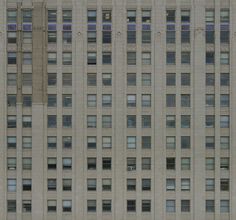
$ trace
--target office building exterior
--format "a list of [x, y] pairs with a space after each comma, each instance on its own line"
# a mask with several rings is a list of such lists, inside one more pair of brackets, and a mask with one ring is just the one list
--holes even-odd
[[236, 0], [112, 0], [20, 0], [0, 0], [0, 193], [0, 220], [183, 220], [232, 220], [236, 218]]

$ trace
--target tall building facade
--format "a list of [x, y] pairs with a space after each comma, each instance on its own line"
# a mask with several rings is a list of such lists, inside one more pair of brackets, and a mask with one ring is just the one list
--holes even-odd
[[54, 0], [0, 0], [0, 187], [0, 220], [183, 220], [236, 220], [236, 0]]

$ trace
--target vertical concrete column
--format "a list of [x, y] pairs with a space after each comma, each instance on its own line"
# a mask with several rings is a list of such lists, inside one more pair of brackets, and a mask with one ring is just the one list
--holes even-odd
[[[0, 196], [1, 200], [0, 205], [0, 213], [1, 219], [6, 220], [7, 201], [6, 192], [7, 191], [6, 187], [7, 167], [6, 168], [7, 160], [6, 161], [7, 154], [6, 150], [7, 148], [7, 143], [6, 139], [7, 131], [6, 132], [7, 127], [6, 120], [7, 122], [6, 116], [7, 112], [6, 99], [6, 82], [7, 66], [6, 64], [7, 58], [6, 43], [7, 45], [6, 38], [6, 25], [1, 25], [0, 28], [0, 104], [1, 102], [0, 109], [0, 129], [1, 133], [0, 144], [0, 174], [4, 174], [0, 179]], [[2, 24], [6, 24], [6, 0], [2, 0], [1, 2], [0, 0], [0, 20]]]
[[44, 166], [46, 166], [44, 158], [44, 136], [45, 132], [44, 127], [45, 122], [44, 111], [46, 88], [45, 82], [46, 66], [45, 34], [45, 6], [43, 2], [35, 1], [33, 4], [33, 11], [32, 15], [33, 23], [33, 30], [32, 34], [33, 42], [33, 56], [32, 85], [33, 92], [32, 99], [32, 158], [34, 158], [32, 162], [32, 211], [34, 220], [44, 220], [43, 213], [45, 212], [44, 207], [44, 171]]
[[159, 220], [166, 219], [165, 210], [165, 198], [164, 200], [165, 192], [165, 156], [166, 158], [165, 141], [165, 126], [166, 114], [164, 103], [165, 105], [165, 94], [163, 91], [165, 87], [165, 81], [164, 74], [166, 70], [166, 61], [165, 32], [165, 28], [163, 24], [165, 24], [166, 9], [165, 0], [161, 0], [156, 2], [155, 0], [153, 10], [154, 15], [153, 22], [153, 32], [152, 36], [153, 38], [152, 42], [154, 50], [154, 70], [152, 74], [152, 80], [154, 88], [154, 112], [155, 112], [153, 121], [154, 131], [154, 137], [152, 141], [152, 146], [154, 149], [154, 187], [155, 199], [154, 208], [154, 212], [155, 220]]
[[235, 14], [236, 8], [236, 2], [235, 0], [231, 0], [230, 3], [230, 41], [231, 47], [230, 45], [231, 50], [230, 57], [231, 66], [230, 67], [230, 82], [231, 80], [230, 87], [231, 92], [230, 95], [230, 148], [230, 156], [231, 154], [230, 161], [230, 192], [230, 220], [231, 220], [235, 219], [236, 215], [236, 182], [236, 147], [235, 149], [236, 143], [236, 138], [235, 134], [236, 128], [236, 78], [236, 61], [235, 63], [236, 57], [236, 12]]
[[[114, 55], [113, 66], [114, 66], [113, 79], [112, 80], [116, 95], [113, 100], [115, 107], [113, 110], [112, 114], [115, 118], [113, 119], [114, 123], [113, 138], [113, 146], [115, 149], [115, 156], [113, 164], [115, 171], [115, 177], [113, 181], [113, 188], [115, 195], [113, 202], [114, 206], [114, 216], [116, 220], [124, 220], [126, 211], [126, 201], [124, 201], [124, 195], [125, 191], [124, 186], [125, 176], [124, 178], [125, 162], [124, 147], [126, 138], [125, 138], [123, 130], [126, 125], [126, 116], [123, 114], [125, 106], [124, 96], [125, 98], [124, 90], [123, 85], [125, 75], [126, 63], [124, 57], [125, 52], [126, 54], [125, 46], [124, 44], [126, 35], [124, 26], [126, 14], [124, 4], [124, 0], [114, 0], [113, 11], [113, 17], [118, 19], [113, 19], [113, 28], [117, 31], [113, 35], [114, 39], [113, 41], [114, 51]], [[120, 141], [123, 140], [123, 143]]]
[[193, 3], [195, 7], [192, 17], [194, 25], [193, 56], [193, 65], [194, 70], [192, 74], [193, 74], [193, 110], [194, 108], [193, 115], [193, 168], [192, 166], [194, 174], [193, 179], [193, 199], [192, 206], [194, 217], [194, 219], [205, 219], [205, 206], [202, 204], [205, 204], [205, 177], [204, 173], [205, 169], [205, 131], [205, 108], [202, 107], [205, 106], [205, 85], [202, 80], [205, 74], [205, 44], [202, 42], [205, 42], [204, 34], [205, 18], [205, 13], [204, 0], [195, 0]]

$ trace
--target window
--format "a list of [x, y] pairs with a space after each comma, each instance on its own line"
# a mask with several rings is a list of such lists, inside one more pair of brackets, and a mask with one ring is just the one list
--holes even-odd
[[151, 115], [142, 115], [142, 128], [151, 128]]
[[207, 94], [206, 97], [206, 107], [214, 107], [215, 105], [215, 95], [213, 94]]
[[8, 149], [11, 148], [16, 148], [16, 136], [8, 136], [7, 139], [7, 145]]
[[207, 213], [211, 212], [215, 212], [215, 206], [214, 202], [215, 204], [214, 200], [206, 200], [206, 212], [209, 212]]
[[7, 200], [7, 212], [14, 212], [15, 214], [16, 210], [16, 200]]
[[7, 179], [7, 191], [10, 192], [16, 192], [16, 179]]
[[23, 33], [23, 43], [27, 44], [31, 44], [32, 42], [32, 32], [30, 31], [25, 31], [21, 32]]
[[87, 200], [87, 211], [90, 212], [96, 212], [96, 200]]
[[8, 52], [8, 64], [16, 64], [17, 60], [16, 56], [16, 52]]
[[136, 65], [136, 52], [127, 52], [127, 65]]
[[112, 84], [112, 74], [110, 73], [103, 73], [102, 76], [102, 85], [105, 86], [111, 86]]
[[110, 200], [102, 200], [102, 211], [105, 212], [111, 212], [112, 206], [112, 201]]
[[191, 122], [191, 116], [189, 115], [181, 115], [181, 128], [190, 128], [191, 124], [190, 126]]
[[220, 200], [220, 212], [223, 213], [228, 213], [230, 210], [230, 206], [229, 208], [230, 205], [229, 200]]
[[23, 23], [28, 23], [32, 22], [32, 10], [27, 9], [22, 11], [23, 19]]
[[22, 190], [25, 191], [31, 191], [31, 187], [32, 183], [31, 179], [22, 179]]
[[23, 200], [22, 203], [22, 212], [31, 212], [31, 200]]
[[176, 95], [174, 94], [167, 94], [166, 97], [166, 107], [175, 107], [176, 105]]
[[96, 128], [97, 121], [97, 117], [94, 115], [88, 115], [87, 118], [87, 128]]
[[142, 212], [151, 212], [151, 200], [142, 200]]
[[10, 86], [16, 86], [16, 74], [14, 73], [8, 73], [7, 76], [7, 85]]
[[220, 85], [223, 86], [229, 86], [230, 84], [230, 78], [229, 73], [221, 73], [220, 76]]
[[22, 139], [22, 147], [24, 148], [28, 148], [28, 149], [32, 148], [32, 137], [30, 136], [23, 136]]
[[175, 179], [166, 179], [166, 191], [175, 191], [176, 183], [175, 184]]
[[48, 136], [47, 139], [47, 143], [48, 149], [55, 149], [57, 146], [57, 140], [56, 136]]
[[136, 179], [127, 179], [127, 191], [135, 191], [136, 189]]
[[220, 64], [224, 65], [228, 65], [230, 61], [229, 54], [229, 52], [221, 52], [220, 55]]
[[57, 77], [56, 73], [48, 73], [48, 86], [56, 86], [57, 82]]
[[63, 136], [62, 139], [62, 147], [67, 149], [72, 148], [72, 137], [70, 136]]
[[108, 64], [112, 64], [112, 53], [110, 52], [102, 52], [102, 64], [106, 64], [104, 65]]
[[205, 141], [205, 145], [206, 149], [214, 149], [215, 147], [215, 137], [213, 136], [206, 136]]
[[136, 147], [136, 136], [127, 136], [127, 148], [130, 149], [135, 149]]
[[111, 128], [112, 126], [112, 116], [110, 115], [103, 115], [102, 118], [102, 128]]
[[63, 115], [62, 118], [62, 124], [63, 128], [71, 128], [72, 126], [72, 115]]
[[166, 148], [169, 149], [175, 149], [176, 147], [176, 140], [175, 136], [167, 136], [166, 139]]
[[145, 65], [150, 65], [151, 63], [151, 52], [142, 52], [142, 64]]
[[151, 86], [151, 73], [142, 73], [142, 86]]
[[32, 126], [32, 117], [30, 116], [22, 116], [22, 127], [25, 128], [31, 128]]
[[221, 94], [220, 97], [220, 106], [223, 107], [229, 107], [230, 103], [230, 99], [229, 94]]
[[32, 95], [24, 95], [22, 96], [23, 102], [23, 107], [31, 107], [32, 103]]
[[190, 104], [191, 102], [190, 94], [181, 94], [181, 107], [189, 107], [192, 105]]
[[220, 148], [223, 149], [229, 149], [230, 145], [230, 140], [229, 136], [221, 136], [220, 139]]
[[136, 200], [127, 200], [127, 212], [135, 212], [136, 210]]
[[112, 105], [112, 95], [108, 94], [109, 95], [102, 95], [102, 107], [111, 107]]
[[213, 73], [206, 73], [206, 78], [205, 82], [206, 86], [214, 86], [215, 84], [215, 74]]
[[16, 32], [14, 31], [15, 32], [12, 31], [10, 32], [8, 32], [7, 35], [8, 43], [12, 43], [15, 44], [16, 42]]
[[8, 114], [7, 119], [7, 128], [16, 128], [16, 116], [12, 115], [9, 116]]
[[227, 157], [221, 157], [220, 160], [220, 169], [223, 170], [229, 170], [229, 166], [230, 162], [229, 164], [229, 158]]
[[103, 136], [102, 139], [102, 147], [105, 148], [111, 148], [112, 146], [112, 137], [110, 136]]
[[220, 127], [223, 128], [229, 128], [230, 122], [230, 117], [227, 115], [221, 115], [220, 118]]
[[7, 103], [8, 107], [16, 107], [16, 95], [7, 95]]
[[72, 107], [72, 95], [70, 94], [65, 94], [67, 95], [63, 95], [62, 98], [63, 103], [63, 107]]
[[206, 43], [214, 43], [215, 38], [214, 34], [215, 36], [214, 30], [215, 14], [214, 9], [206, 9], [205, 14], [206, 31]]
[[190, 212], [190, 200], [181, 200], [181, 212]]
[[167, 10], [166, 13], [166, 22], [171, 22], [175, 23], [175, 10]]
[[166, 158], [166, 169], [169, 170], [175, 170], [175, 158]]
[[230, 21], [229, 16], [229, 9], [221, 9], [220, 14], [220, 20], [222, 27], [221, 25], [220, 37], [221, 43], [229, 43], [229, 19]]
[[186, 157], [187, 158], [181, 158], [181, 170], [190, 170], [191, 166], [191, 159]]
[[96, 170], [96, 158], [87, 158], [87, 166], [88, 170]]
[[56, 107], [57, 105], [57, 95], [52, 94], [48, 94], [48, 107]]
[[136, 11], [134, 10], [128, 10], [127, 13], [127, 43], [136, 43], [136, 23], [135, 25], [136, 21]]
[[97, 56], [96, 52], [88, 52], [87, 55], [87, 64], [90, 65], [96, 65], [97, 60]]
[[87, 76], [87, 85], [90, 86], [96, 86], [97, 82], [96, 75], [95, 73], [88, 73]]
[[87, 148], [90, 149], [96, 149], [96, 144], [97, 140], [96, 136], [88, 136], [87, 139]]
[[214, 170], [215, 168], [215, 159], [213, 158], [206, 158], [206, 170]]
[[151, 170], [151, 158], [149, 157], [143, 157], [142, 160], [142, 170]]
[[56, 115], [48, 115], [47, 126], [49, 128], [56, 128], [57, 126], [57, 119]]
[[56, 212], [57, 210], [57, 201], [55, 200], [48, 200], [47, 203], [47, 211], [50, 212]]
[[62, 187], [63, 191], [71, 191], [72, 189], [72, 179], [62, 179]]
[[10, 23], [16, 23], [17, 21], [17, 11], [14, 9], [11, 9], [7, 10], [7, 22]]
[[62, 78], [62, 85], [65, 86], [72, 86], [72, 74], [70, 73], [63, 73]]
[[72, 53], [70, 52], [63, 52], [62, 57], [62, 64], [65, 65], [72, 65]]
[[190, 136], [181, 136], [181, 149], [189, 149], [191, 145]]
[[57, 180], [55, 179], [48, 179], [47, 182], [47, 187], [48, 191], [56, 191], [57, 187]]
[[96, 43], [96, 38], [97, 40], [96, 35], [96, 31], [88, 31], [87, 34], [87, 39], [88, 43]]
[[208, 191], [214, 191], [215, 189], [215, 180], [212, 178], [207, 178], [205, 184], [205, 190]]
[[127, 73], [127, 86], [136, 86], [136, 73]]
[[136, 128], [136, 115], [127, 115], [127, 128]]
[[223, 191], [229, 191], [229, 183], [230, 185], [229, 179], [220, 179], [220, 190]]
[[135, 171], [136, 169], [136, 158], [134, 157], [129, 157], [131, 158], [127, 158], [127, 171]]
[[62, 33], [63, 43], [66, 44], [71, 44], [72, 42], [72, 32], [70, 31], [63, 31]]
[[23, 64], [27, 65], [31, 65], [32, 63], [32, 53], [28, 52], [23, 52]]
[[96, 179], [87, 179], [87, 190], [90, 191], [96, 191]]
[[149, 94], [142, 94], [142, 107], [151, 107], [151, 95]]
[[150, 26], [151, 20], [151, 11], [149, 10], [142, 10], [142, 43], [151, 43], [151, 24]]
[[32, 168], [32, 158], [22, 158], [22, 169], [25, 170], [31, 170]]
[[215, 116], [213, 115], [206, 115], [205, 122], [206, 128], [214, 128], [215, 126]]
[[102, 169], [105, 170], [111, 170], [112, 166], [112, 159], [110, 158], [102, 158]]
[[190, 10], [181, 10], [181, 24], [182, 22], [181, 31], [181, 43], [190, 43]]
[[51, 170], [55, 170], [57, 167], [57, 159], [55, 158], [48, 158], [47, 161], [48, 165], [48, 169]]
[[7, 169], [10, 170], [16, 170], [16, 158], [10, 157], [8, 157], [7, 160]]
[[151, 136], [142, 136], [141, 143], [143, 149], [150, 149], [151, 147]]
[[175, 200], [166, 200], [166, 211], [167, 213], [171, 213], [175, 212], [176, 207], [175, 206]]
[[97, 10], [88, 10], [87, 15], [87, 22], [90, 23], [96, 23], [97, 16], [96, 11]]
[[181, 191], [190, 191], [190, 179], [186, 178], [181, 178]]
[[215, 62], [215, 56], [214, 52], [206, 52], [206, 64], [214, 64]]
[[181, 52], [181, 64], [190, 64], [190, 61], [191, 57], [190, 52]]
[[72, 158], [62, 158], [62, 166], [63, 170], [71, 170], [72, 168]]
[[172, 64], [173, 66], [175, 64], [176, 60], [175, 61], [176, 57], [175, 58], [176, 54], [175, 52], [166, 52], [166, 64], [168, 65]]
[[190, 86], [190, 73], [181, 73], [181, 86]]
[[87, 38], [88, 43], [96, 43], [96, 22], [97, 18], [96, 11], [94, 10], [89, 10], [87, 11], [87, 15], [88, 29], [87, 34], [88, 40]]
[[166, 118], [166, 128], [175, 128], [176, 124], [175, 119], [175, 115], [167, 115]]
[[57, 64], [57, 54], [54, 52], [48, 52], [48, 64], [53, 65]]
[[105, 191], [111, 191], [112, 187], [112, 179], [108, 178], [110, 179], [107, 178], [103, 178], [105, 179], [102, 179], [102, 190]]
[[72, 201], [70, 200], [63, 200], [62, 203], [62, 211], [65, 212], [71, 212], [72, 210]]
[[174, 73], [167, 73], [166, 76], [166, 86], [175, 86], [176, 84], [176, 74]]
[[127, 107], [136, 107], [136, 95], [127, 95]]
[[63, 23], [71, 23], [72, 21], [72, 10], [63, 10], [62, 13], [63, 14], [62, 17]]
[[56, 23], [57, 21], [57, 11], [55, 10], [48, 10], [48, 23]]

